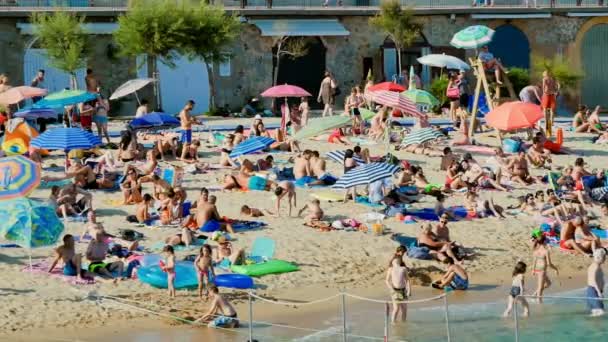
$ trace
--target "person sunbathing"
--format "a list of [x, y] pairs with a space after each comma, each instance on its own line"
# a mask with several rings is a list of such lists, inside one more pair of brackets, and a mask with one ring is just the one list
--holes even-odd
[[517, 155], [511, 158], [507, 167], [512, 175], [510, 179], [524, 186], [532, 184], [535, 180], [530, 174], [528, 166], [528, 161], [524, 151], [519, 151]]
[[194, 243], [199, 237], [195, 233], [195, 232], [190, 229], [186, 227], [182, 227], [181, 232], [170, 236], [165, 239], [165, 244], [172, 246], [187, 246], [194, 245]]
[[425, 176], [421, 167], [412, 166], [411, 168], [414, 173], [413, 179], [414, 181], [414, 185], [421, 191], [425, 194], [429, 195], [436, 196], [442, 192], [449, 191], [444, 185], [438, 184], [433, 184], [428, 181]]
[[459, 156], [453, 153], [452, 149], [448, 146], [445, 146], [442, 152], [440, 167], [440, 170], [445, 171], [447, 171], [453, 161], [457, 161], [459, 160]]
[[125, 163], [124, 167], [123, 174], [127, 174], [129, 170], [135, 170], [139, 175], [143, 176], [152, 174], [156, 169], [158, 165], [157, 155], [158, 151], [154, 150], [149, 150], [146, 154], [146, 162], [136, 162], [136, 161]]
[[344, 145], [348, 145], [350, 143], [344, 140], [345, 136], [345, 134], [342, 128], [335, 128], [329, 136], [327, 140], [327, 142], [332, 143], [339, 143]]
[[399, 149], [410, 153], [421, 155], [424, 155], [432, 157], [443, 157], [443, 151], [438, 148], [433, 146], [429, 146], [429, 143], [425, 143], [421, 144], [412, 144], [408, 145], [403, 148]]
[[420, 233], [417, 235], [417, 239], [418, 247], [426, 247], [430, 250], [430, 254], [440, 261], [446, 260], [447, 256], [459, 261], [461, 260], [457, 258], [453, 249], [454, 247], [454, 242], [439, 241], [438, 239], [432, 231], [432, 226], [429, 222], [422, 225]]
[[288, 152], [300, 152], [300, 147], [298, 141], [294, 139], [286, 137], [286, 133], [282, 129], [278, 129], [275, 136], [275, 142], [268, 147], [272, 150], [276, 150]]
[[241, 212], [240, 210], [241, 215], [248, 216], [254, 218], [263, 217], [265, 212], [269, 214], [269, 215], [273, 215], [272, 213], [267, 210], [262, 210], [244, 205], [241, 208]]
[[103, 173], [101, 178], [97, 180], [97, 176], [91, 167], [87, 165], [84, 165], [80, 159], [74, 158], [72, 161], [71, 165], [68, 169], [67, 175], [75, 177], [75, 183], [81, 187], [86, 190], [101, 189], [110, 189], [114, 187], [114, 181], [109, 179], [105, 177], [105, 173]]
[[375, 116], [371, 119], [369, 133], [368, 132], [369, 137], [373, 140], [379, 140], [384, 137], [386, 128], [387, 128], [386, 123], [388, 119], [388, 112], [386, 107], [382, 107]]
[[462, 178], [464, 175], [464, 171], [460, 163], [456, 160], [453, 160], [447, 170], [446, 174], [445, 187], [454, 190], [462, 189], [467, 187], [466, 182]]
[[[87, 248], [86, 253], [87, 260], [90, 262], [88, 269], [89, 272], [99, 275], [103, 278], [110, 279], [116, 279], [118, 278], [123, 279], [123, 271], [124, 265], [122, 261], [106, 263], [105, 260], [108, 254], [109, 246], [104, 235], [100, 230], [95, 235], [93, 240], [91, 240]], [[117, 277], [114, 277], [113, 272], [118, 273]]]
[[256, 163], [257, 169], [260, 171], [266, 171], [270, 170], [274, 168], [274, 160], [273, 156], [269, 155], [262, 159], [258, 159]]
[[187, 150], [185, 154], [185, 158], [182, 160], [183, 162], [193, 164], [191, 163], [196, 163], [199, 161], [198, 156], [199, 152], [198, 151], [201, 146], [200, 140], [198, 139], [194, 139], [191, 144], [188, 144], [187, 147], [181, 147], [183, 148], [187, 148]]
[[80, 253], [76, 253], [75, 248], [75, 242], [73, 236], [67, 233], [63, 238], [63, 244], [54, 249], [54, 258], [49, 268], [48, 272], [51, 273], [57, 265], [59, 261], [63, 261], [63, 274], [67, 276], [76, 276], [79, 281], [85, 272], [82, 268], [82, 256]]
[[504, 212], [503, 208], [495, 204], [492, 197], [488, 200], [486, 200], [480, 197], [477, 192], [470, 189], [465, 196], [465, 207], [469, 212], [474, 213], [474, 217], [484, 218], [492, 216], [502, 219], [506, 218], [503, 214]]
[[470, 160], [466, 161], [463, 160], [460, 164], [461, 169], [464, 170], [464, 174], [461, 176], [462, 182], [471, 185], [476, 185], [481, 188], [488, 189], [494, 189], [504, 191], [508, 190], [491, 177], [493, 176], [477, 164], [477, 163]]
[[556, 183], [562, 193], [562, 198], [571, 201], [577, 201], [582, 204], [585, 209], [588, 209], [586, 204], [591, 204], [592, 202], [591, 198], [584, 192], [584, 189], [577, 188], [577, 184], [573, 176], [573, 172], [574, 168], [571, 166], [567, 166], [562, 172], [561, 176], [557, 179]]
[[179, 142], [178, 136], [171, 134], [172, 135], [166, 134], [168, 135], [162, 135], [156, 142], [155, 146], [160, 156], [162, 161], [165, 161], [165, 155], [170, 153], [176, 160], [178, 155], [177, 153]]
[[139, 180], [140, 176], [138, 174], [134, 169], [130, 169], [127, 173], [126, 176], [120, 185], [123, 195], [123, 205], [127, 205], [134, 204], [138, 203], [142, 201], [142, 188]]
[[576, 216], [572, 221], [568, 221], [563, 225], [560, 234], [560, 240], [559, 244], [561, 249], [567, 250], [571, 250], [575, 251], [584, 255], [592, 252], [595, 248], [595, 239], [590, 236], [585, 236], [582, 241], [576, 241], [576, 233], [582, 232], [580, 228], [583, 224], [583, 220], [580, 216]]
[[222, 143], [220, 158], [219, 165], [223, 167], [231, 167], [236, 168], [237, 166], [235, 162], [230, 158], [230, 154], [235, 146], [234, 142], [235, 140], [235, 135], [229, 133], [224, 139]]
[[[60, 205], [65, 204], [69, 212], [71, 211], [76, 214], [82, 214], [88, 210], [93, 210], [92, 194], [72, 183], [61, 188], [57, 197], [62, 199], [62, 201], [57, 203]], [[81, 198], [77, 199], [80, 194]]]
[[548, 166], [546, 165], [551, 163], [551, 152], [547, 149], [544, 148], [544, 143], [539, 137], [534, 137], [532, 141], [532, 145], [529, 149], [527, 155], [528, 159], [535, 167], [539, 168]]
[[310, 161], [309, 159], [311, 175], [316, 178], [314, 181], [305, 183], [307, 187], [316, 186], [329, 186], [335, 184], [338, 179], [326, 171], [326, 164], [325, 159], [321, 158], [318, 151], [312, 151]]
[[218, 240], [218, 246], [215, 250], [214, 261], [214, 266], [218, 266], [224, 268], [228, 268], [232, 265], [237, 265], [241, 264], [245, 262], [245, 253], [244, 249], [237, 249], [233, 248], [232, 244], [222, 235]]
[[537, 215], [542, 212], [543, 207], [541, 203], [537, 203], [533, 194], [529, 193], [525, 195], [524, 202], [523, 202], [520, 208], [521, 212], [526, 213], [530, 215]]

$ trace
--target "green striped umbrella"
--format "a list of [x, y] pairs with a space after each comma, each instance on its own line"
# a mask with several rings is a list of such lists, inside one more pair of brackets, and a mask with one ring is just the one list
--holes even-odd
[[373, 118], [376, 114], [376, 113], [370, 110], [363, 108], [359, 108], [359, 111], [363, 120], [369, 120]]
[[424, 90], [418, 89], [410, 89], [401, 93], [401, 94], [412, 101], [417, 104], [427, 105], [432, 107], [438, 105], [439, 101], [430, 93]]
[[455, 47], [465, 49], [476, 49], [482, 46], [486, 45], [491, 42], [495, 31], [486, 26], [482, 25], [477, 25], [473, 26], [470, 26], [456, 33], [452, 39], [450, 44]]
[[417, 144], [421, 144], [442, 138], [445, 138], [445, 135], [441, 133], [441, 132], [429, 127], [430, 128], [423, 128], [413, 131], [406, 136], [402, 141], [401, 146], [405, 147], [411, 145]]
[[330, 117], [325, 117], [309, 120], [308, 124], [294, 135], [294, 139], [300, 140], [312, 137], [320, 134], [326, 131], [346, 126], [351, 123], [351, 118], [347, 116], [328, 116]]

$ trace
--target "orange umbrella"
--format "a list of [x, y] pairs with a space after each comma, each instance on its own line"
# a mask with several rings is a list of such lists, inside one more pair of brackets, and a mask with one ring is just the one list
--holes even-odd
[[534, 104], [517, 101], [512, 102], [508, 102], [501, 105], [488, 113], [485, 118], [487, 125], [496, 129], [504, 131], [510, 131], [525, 128], [532, 128], [538, 121], [544, 117], [544, 114], [540, 106]]
[[8, 105], [16, 104], [24, 100], [29, 99], [35, 97], [41, 97], [47, 95], [47, 90], [39, 88], [26, 86], [18, 86], [5, 91], [0, 94], [0, 103]]

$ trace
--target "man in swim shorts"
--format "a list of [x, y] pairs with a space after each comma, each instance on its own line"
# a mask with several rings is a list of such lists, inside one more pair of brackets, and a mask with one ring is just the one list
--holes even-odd
[[195, 218], [196, 222], [195, 228], [200, 228], [201, 231], [208, 232], [212, 232], [220, 230], [229, 232], [233, 235], [234, 231], [231, 224], [223, 220], [218, 211], [216, 205], [216, 196], [212, 195], [208, 197], [208, 202], [204, 203], [200, 203], [197, 209], [197, 213]]
[[195, 321], [197, 323], [207, 323], [210, 328], [216, 327], [227, 328], [238, 328], [239, 326], [238, 316], [236, 310], [230, 302], [220, 294], [218, 288], [212, 284], [209, 288], [210, 297], [212, 301], [209, 311], [201, 318]]
[[75, 251], [74, 239], [72, 235], [66, 234], [63, 238], [63, 244], [55, 249], [55, 257], [48, 271], [50, 273], [52, 272], [60, 259], [64, 263], [63, 274], [67, 276], [76, 276], [80, 281], [83, 270], [82, 272], [81, 267], [81, 254], [77, 254]]
[[193, 100], [188, 100], [185, 106], [179, 114], [180, 123], [181, 129], [181, 136], [180, 141], [183, 145], [182, 146], [182, 151], [180, 160], [185, 160], [191, 143], [192, 143], [192, 127], [193, 123], [199, 122], [191, 116], [191, 111], [193, 110], [195, 103]]
[[[97, 231], [93, 240], [91, 240], [87, 248], [86, 255], [87, 258], [90, 262], [88, 270], [92, 273], [99, 275], [108, 279], [123, 278], [123, 271], [124, 265], [122, 261], [107, 263], [105, 261], [109, 248], [109, 246], [105, 239], [104, 233], [100, 231]], [[116, 272], [118, 277], [113, 276], [112, 272]]]

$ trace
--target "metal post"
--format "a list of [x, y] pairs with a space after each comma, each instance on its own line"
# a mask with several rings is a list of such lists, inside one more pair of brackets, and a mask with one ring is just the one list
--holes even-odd
[[447, 296], [447, 292], [444, 296], [444, 300], [445, 318], [446, 323], [447, 341], [450, 342], [451, 340], [451, 336], [449, 320], [449, 308]]
[[253, 304], [252, 297], [250, 292], [248, 292], [249, 313], [249, 342], [253, 342]]
[[341, 298], [342, 319], [343, 327], [343, 342], [347, 342], [347, 323], [346, 318], [347, 320], [346, 313], [346, 297], [344, 293], [342, 293]]
[[385, 303], [385, 319], [384, 324], [385, 322], [384, 329], [384, 341], [387, 342], [389, 341], [389, 323], [390, 307], [388, 303]]
[[518, 297], [516, 297], [514, 298], [513, 309], [514, 316], [515, 330], [515, 342], [519, 342], [519, 333], [518, 320], [517, 301]]

